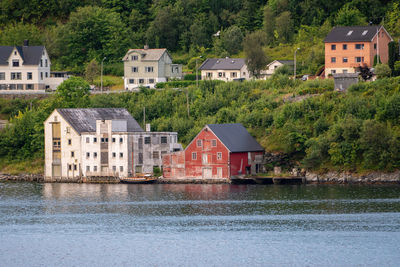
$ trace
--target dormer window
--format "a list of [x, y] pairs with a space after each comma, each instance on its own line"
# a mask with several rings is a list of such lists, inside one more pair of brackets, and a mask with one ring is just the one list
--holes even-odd
[[15, 67], [19, 67], [19, 60], [12, 60], [12, 66]]
[[353, 30], [350, 30], [347, 34], [347, 36], [350, 36], [353, 32]]
[[137, 61], [138, 60], [138, 56], [136, 55], [132, 55], [131, 58], [132, 61]]
[[364, 30], [366, 31], [363, 31], [362, 35], [365, 36], [368, 32], [368, 30]]

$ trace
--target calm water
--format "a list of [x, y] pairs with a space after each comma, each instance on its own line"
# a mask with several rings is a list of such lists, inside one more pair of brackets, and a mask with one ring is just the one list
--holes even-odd
[[351, 266], [355, 265], [372, 266], [399, 266], [400, 258], [400, 186], [354, 186], [326, 185], [322, 186], [224, 185], [121, 185], [66, 184], [0, 183], [0, 266], [272, 266]]

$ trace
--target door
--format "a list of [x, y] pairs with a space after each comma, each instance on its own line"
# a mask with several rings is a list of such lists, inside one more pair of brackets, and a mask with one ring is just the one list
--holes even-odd
[[203, 168], [202, 171], [202, 178], [208, 178], [206, 179], [211, 178], [212, 178], [212, 169], [210, 168]]
[[52, 177], [61, 177], [61, 165], [52, 165]]
[[223, 173], [222, 175], [222, 169], [223, 168], [219, 167], [217, 169], [217, 176], [218, 178], [222, 178]]

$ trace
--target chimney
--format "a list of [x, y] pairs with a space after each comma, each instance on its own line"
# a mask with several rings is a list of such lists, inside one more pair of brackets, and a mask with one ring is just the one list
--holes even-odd
[[23, 46], [29, 46], [29, 40], [27, 39], [26, 38], [23, 42]]
[[146, 43], [146, 45], [144, 45], [144, 49], [146, 50], [150, 48], [149, 47]]
[[150, 132], [151, 130], [151, 128], [150, 124], [146, 124], [146, 132]]

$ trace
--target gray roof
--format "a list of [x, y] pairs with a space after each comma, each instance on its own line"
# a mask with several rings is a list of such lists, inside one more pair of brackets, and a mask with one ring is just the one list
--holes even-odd
[[[18, 52], [21, 56], [23, 60], [23, 65], [38, 65], [42, 56], [43, 50], [44, 50], [44, 46], [15, 46]], [[0, 65], [8, 65], [8, 59], [14, 48], [14, 46], [0, 46]]]
[[199, 69], [202, 70], [240, 70], [245, 64], [245, 60], [242, 58], [208, 58], [210, 59], [206, 59], [200, 67]]
[[294, 60], [276, 60], [279, 62], [285, 65], [294, 65]]
[[61, 115], [79, 134], [83, 132], [96, 132], [96, 120], [127, 120], [127, 132], [139, 132], [143, 131], [143, 130], [134, 118], [130, 114], [126, 109], [122, 108], [70, 108], [66, 109], [56, 109]]
[[264, 151], [264, 149], [249, 133], [243, 125], [239, 123], [233, 124], [209, 124], [207, 125], [221, 141], [231, 152], [247, 152]]
[[370, 26], [354, 26], [338, 27], [334, 27], [331, 31], [326, 37], [324, 42], [368, 42], [372, 40], [382, 26], [378, 25], [372, 25]]
[[127, 53], [123, 58], [123, 61], [129, 60], [129, 54], [133, 52], [136, 52], [144, 56], [141, 59], [141, 61], [158, 61], [166, 51], [169, 56], [167, 49], [163, 48], [159, 48], [161, 49], [129, 49]]

